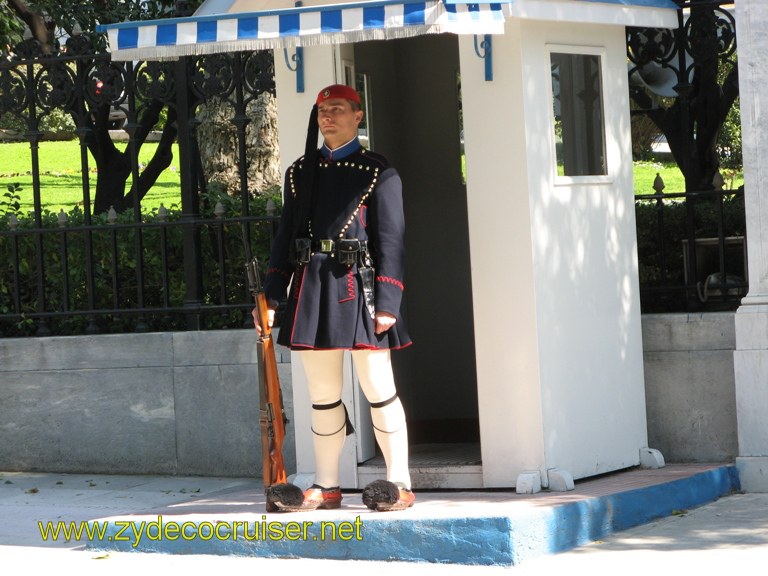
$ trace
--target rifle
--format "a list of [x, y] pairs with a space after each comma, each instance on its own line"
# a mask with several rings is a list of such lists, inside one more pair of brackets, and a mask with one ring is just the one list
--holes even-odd
[[254, 257], [245, 264], [250, 290], [254, 297], [258, 319], [261, 330], [257, 344], [259, 373], [260, 422], [262, 445], [263, 482], [266, 491], [271, 485], [287, 483], [287, 479], [282, 450], [287, 420], [284, 410], [273, 339], [268, 321], [268, 309], [266, 296], [261, 283], [257, 259]]

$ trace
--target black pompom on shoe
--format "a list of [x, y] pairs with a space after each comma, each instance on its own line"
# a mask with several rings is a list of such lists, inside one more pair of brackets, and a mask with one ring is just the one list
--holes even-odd
[[363, 502], [367, 508], [377, 511], [386, 511], [403, 510], [412, 506], [415, 500], [415, 494], [410, 490], [406, 489], [386, 480], [375, 480], [366, 486], [362, 494]]
[[276, 503], [291, 507], [300, 507], [304, 499], [304, 493], [298, 486], [288, 483], [282, 483], [271, 486], [266, 489], [266, 512], [277, 512], [281, 510]]

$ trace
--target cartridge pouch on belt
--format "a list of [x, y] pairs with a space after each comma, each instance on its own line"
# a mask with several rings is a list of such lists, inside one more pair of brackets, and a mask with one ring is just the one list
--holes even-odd
[[305, 264], [309, 263], [312, 251], [312, 243], [310, 238], [298, 238], [295, 240], [296, 254], [296, 262], [301, 264]]
[[350, 266], [355, 264], [358, 260], [361, 249], [361, 241], [355, 238], [356, 239], [340, 239], [337, 243], [337, 257], [339, 262], [344, 265]]

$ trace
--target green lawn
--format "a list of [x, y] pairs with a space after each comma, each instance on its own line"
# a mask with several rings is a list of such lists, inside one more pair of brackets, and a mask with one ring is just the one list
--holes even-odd
[[[651, 194], [655, 193], [653, 186], [656, 175], [660, 174], [665, 186], [662, 192], [669, 193], [683, 192], [685, 188], [684, 178], [678, 166], [673, 162], [634, 162], [634, 184], [635, 194]], [[724, 169], [720, 171], [725, 181], [724, 188], [733, 189], [743, 185], [743, 172]]]
[[[82, 202], [81, 154], [78, 141], [47, 142], [40, 142], [39, 150], [41, 197], [43, 208], [57, 213], [62, 208], [67, 212]], [[1, 143], [0, 148], [0, 210], [9, 185], [19, 184], [22, 189], [19, 193], [22, 213], [33, 210], [33, 203], [31, 165], [31, 151], [28, 143]], [[151, 211], [162, 203], [167, 207], [180, 203], [180, 180], [178, 170], [178, 148], [174, 144], [174, 160], [169, 168], [164, 171], [154, 186], [141, 202], [145, 211]], [[95, 162], [89, 152], [88, 156], [89, 178], [92, 203], [94, 198], [97, 174]], [[150, 142], [142, 146], [139, 156], [139, 162], [147, 163], [156, 150], [157, 144]], [[120, 142], [116, 144], [119, 149], [124, 150], [128, 143]]]
[[634, 167], [634, 194], [655, 194], [653, 186], [657, 173], [661, 176], [665, 185], [664, 191], [668, 193], [677, 192], [683, 192], [685, 188], [684, 179], [682, 173], [676, 164], [672, 162], [635, 162]]
[[[82, 182], [80, 174], [81, 159], [79, 141], [51, 142], [41, 142], [39, 149], [42, 200], [44, 208], [56, 213], [62, 208], [68, 213], [76, 204], [82, 204]], [[23, 188], [18, 194], [21, 198], [22, 212], [32, 211], [33, 205], [32, 197], [31, 152], [28, 143], [1, 143], [0, 148], [0, 211], [3, 206], [4, 195], [9, 185], [18, 184]], [[684, 191], [683, 175], [674, 163], [636, 162], [634, 168], [634, 194], [654, 194], [653, 183], [657, 173], [663, 178], [665, 185], [664, 191], [668, 193]], [[180, 182], [177, 167], [178, 149], [174, 144], [174, 161], [169, 169], [165, 170], [155, 185], [142, 202], [145, 211], [151, 211], [162, 203], [167, 207], [180, 203]], [[743, 183], [743, 175], [739, 173], [731, 174], [725, 171], [726, 188], [735, 188]], [[144, 163], [149, 161], [156, 149], [156, 143], [147, 143], [142, 147], [139, 160]], [[90, 182], [92, 201], [96, 182], [95, 163], [89, 154]], [[118, 147], [124, 149], [127, 143], [117, 143]]]

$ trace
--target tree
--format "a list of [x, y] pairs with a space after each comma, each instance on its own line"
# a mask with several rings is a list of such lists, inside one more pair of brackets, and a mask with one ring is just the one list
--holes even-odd
[[[94, 32], [96, 24], [120, 21], [128, 18], [157, 17], [170, 14], [171, 4], [168, 0], [154, 0], [150, 3], [124, 2], [113, 0], [83, 0], [68, 2], [49, 0], [0, 0], [8, 3], [18, 21], [24, 22], [31, 36], [22, 50], [26, 56], [43, 57], [58, 54], [64, 49], [70, 54], [85, 54], [94, 49], [104, 50], [104, 37]], [[172, 115], [165, 124], [162, 137], [156, 153], [129, 193], [125, 195], [125, 184], [131, 172], [129, 153], [118, 150], [109, 134], [109, 115], [112, 101], [121, 95], [116, 94], [109, 77], [90, 76], [88, 80], [90, 90], [96, 101], [89, 113], [84, 115], [83, 110], [74, 108], [77, 100], [71, 100], [67, 111], [74, 116], [80, 115], [89, 129], [83, 132], [83, 138], [95, 161], [98, 174], [93, 209], [94, 213], [106, 212], [112, 206], [119, 210], [129, 207], [128, 199], [138, 192], [141, 199], [151, 187], [161, 171], [171, 163], [171, 146], [177, 133]], [[135, 137], [139, 149], [158, 120], [163, 106], [160, 101], [150, 101], [140, 118]], [[110, 75], [108, 66], [100, 76]], [[59, 45], [62, 38], [67, 38], [64, 46]], [[15, 38], [9, 37], [6, 45]]]
[[721, 130], [738, 96], [738, 68], [735, 62], [735, 23], [731, 14], [717, 7], [709, 0], [693, 0], [687, 3], [677, 2], [689, 10], [681, 28], [675, 31], [630, 29], [628, 36], [630, 58], [640, 73], [660, 70], [673, 71], [676, 78], [675, 91], [678, 97], [658, 99], [650, 90], [634, 85], [631, 90], [632, 99], [665, 135], [671, 151], [685, 178], [687, 191], [711, 190], [713, 179], [719, 168], [718, 141]]
[[24, 31], [24, 23], [17, 15], [15, 8], [13, 12], [8, 0], [0, 0], [0, 52], [3, 47], [9, 47], [14, 45], [21, 41]]
[[[200, 123], [197, 129], [198, 142], [200, 149], [204, 174], [209, 175], [208, 182], [231, 195], [239, 192], [240, 176], [236, 155], [231, 152], [237, 148], [236, 126], [231, 121], [232, 111], [229, 105], [215, 97], [200, 108], [197, 117]], [[279, 168], [278, 155], [279, 151], [276, 104], [274, 96], [268, 93], [264, 93], [252, 100], [246, 105], [246, 112], [251, 121], [246, 128], [245, 137], [249, 160], [247, 170], [248, 181], [252, 189], [263, 191], [280, 184], [282, 177]]]
[[[1, 18], [7, 21], [17, 20], [27, 26], [33, 38], [39, 43], [44, 54], [55, 53], [58, 36], [74, 36], [78, 31], [91, 32], [95, 31], [96, 25], [118, 22], [128, 20], [153, 19], [188, 13], [188, 1], [176, 2], [172, 0], [72, 0], [65, 2], [57, 0], [0, 0], [0, 7], [4, 8]], [[0, 27], [0, 45], [15, 45], [19, 40], [18, 23], [4, 36]], [[200, 0], [190, 0], [194, 9], [200, 4]]]
[[[0, 7], [4, 4], [11, 8], [14, 18], [5, 12], [0, 17], [0, 41], [7, 46], [14, 46], [19, 36], [20, 23], [26, 25], [32, 36], [23, 49], [27, 58], [30, 54], [41, 58], [65, 52], [69, 55], [87, 54], [91, 51], [103, 52], [106, 46], [104, 36], [95, 32], [96, 25], [115, 22], [188, 15], [201, 1], [142, 0], [80, 0], [65, 2], [58, 0], [0, 0]], [[95, 161], [98, 175], [93, 206], [93, 213], [104, 213], [112, 207], [119, 211], [132, 208], [136, 197], [142, 199], [154, 184], [162, 171], [169, 167], [173, 159], [172, 147], [177, 135], [177, 110], [169, 105], [162, 128], [162, 132], [156, 152], [126, 194], [126, 184], [132, 172], [131, 153], [117, 148], [110, 135], [110, 111], [114, 103], [125, 98], [122, 78], [118, 68], [107, 63], [90, 71], [87, 80], [91, 109], [85, 112], [75, 99], [69, 102], [68, 112], [88, 129], [79, 131]], [[161, 118], [166, 104], [158, 97], [149, 97], [137, 102], [135, 124], [131, 126], [135, 145], [138, 151]], [[234, 149], [221, 130], [206, 133], [206, 145], [201, 152], [217, 149], [235, 156]], [[263, 148], [256, 145], [255, 163], [277, 166], [277, 147]], [[173, 73], [171, 67], [153, 62], [150, 67], [159, 76]], [[190, 96], [191, 113], [197, 105], [206, 105]], [[265, 124], [275, 129], [273, 120], [264, 122], [257, 116], [257, 125]], [[262, 190], [275, 184], [274, 177], [269, 177]], [[265, 106], [268, 113], [275, 114], [274, 106]], [[204, 156], [201, 166], [211, 165]]]

